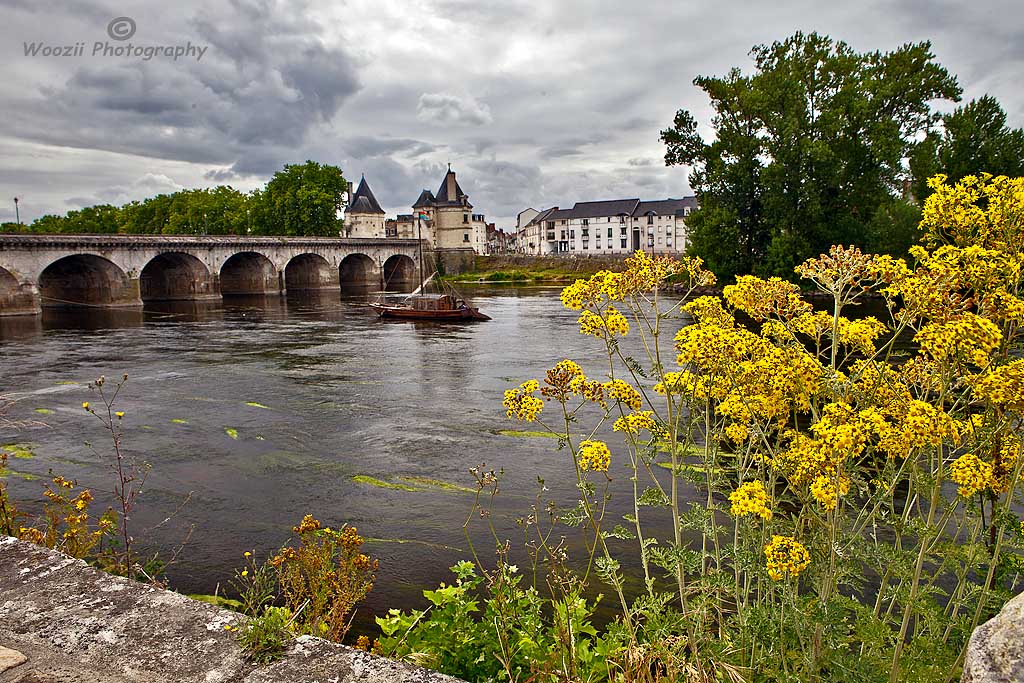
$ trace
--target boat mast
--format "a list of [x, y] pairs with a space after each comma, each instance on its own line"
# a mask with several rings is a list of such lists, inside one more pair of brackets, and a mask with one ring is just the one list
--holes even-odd
[[417, 212], [417, 233], [419, 249], [419, 261], [420, 281], [419, 290], [422, 290], [424, 285], [424, 267], [421, 230], [422, 220], [422, 214]]

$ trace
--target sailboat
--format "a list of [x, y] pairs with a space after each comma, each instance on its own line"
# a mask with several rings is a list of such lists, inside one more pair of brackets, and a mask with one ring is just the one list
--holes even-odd
[[485, 321], [492, 319], [470, 305], [462, 295], [449, 283], [438, 280], [440, 293], [426, 294], [426, 287], [438, 274], [436, 270], [424, 280], [422, 276], [424, 271], [423, 252], [423, 243], [418, 223], [417, 228], [419, 240], [420, 286], [400, 303], [387, 303], [382, 300], [368, 305], [383, 318], [432, 321], [439, 322]]

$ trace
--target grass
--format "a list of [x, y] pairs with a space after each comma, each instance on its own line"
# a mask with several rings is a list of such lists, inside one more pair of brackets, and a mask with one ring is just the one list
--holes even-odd
[[187, 420], [178, 418], [177, 418], [169, 420], [171, 423], [176, 424], [185, 425], [189, 424]]
[[45, 415], [49, 415], [54, 413], [54, 411], [50, 409], [44, 408], [37, 408], [33, 411], [39, 414]]

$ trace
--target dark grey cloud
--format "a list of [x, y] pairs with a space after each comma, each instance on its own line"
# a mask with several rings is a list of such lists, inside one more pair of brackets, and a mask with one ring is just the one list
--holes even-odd
[[[24, 195], [24, 218], [100, 201], [127, 201], [170, 189], [228, 182], [242, 190], [258, 186], [284, 165], [311, 159], [341, 166], [349, 179], [364, 174], [387, 211], [406, 211], [422, 188], [436, 190], [450, 161], [476, 210], [508, 227], [520, 209], [619, 197], [678, 197], [688, 193], [685, 168], [664, 168], [659, 134], [680, 107], [692, 110], [707, 135], [710, 113], [705, 95], [691, 84], [696, 75], [721, 75], [734, 66], [750, 70], [749, 48], [805, 30], [827, 33], [859, 50], [890, 50], [904, 43], [931, 39], [937, 59], [959, 77], [967, 99], [989, 92], [1003, 103], [1013, 126], [1024, 126], [1024, 96], [1016, 83], [1024, 64], [1024, 43], [1018, 37], [1023, 11], [1018, 0], [988, 0], [967, 12], [954, 0], [874, 0], [825, 6], [817, 1], [682, 3], [665, 0], [627, 4], [601, 0], [479, 2], [475, 0], [426, 0], [412, 8], [400, 0], [345, 0], [344, 4], [298, 0], [184, 0], [161, 4], [132, 0], [6, 0], [0, 33], [5, 99], [0, 125], [0, 196]], [[75, 42], [104, 39], [107, 21], [122, 14], [137, 20], [137, 43], [186, 43], [209, 46], [201, 61], [25, 58], [23, 41]], [[14, 211], [0, 200], [0, 217]]]

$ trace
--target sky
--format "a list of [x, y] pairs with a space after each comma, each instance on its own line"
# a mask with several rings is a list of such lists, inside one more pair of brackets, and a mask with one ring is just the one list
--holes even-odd
[[[724, 75], [732, 66], [751, 71], [750, 47], [783, 39], [798, 30], [825, 33], [859, 51], [891, 50], [909, 42], [930, 41], [937, 60], [959, 79], [966, 100], [990, 93], [1002, 103], [1012, 127], [1024, 127], [1024, 40], [1024, 5], [1018, 0], [978, 0], [970, 5], [943, 0], [741, 2], [528, 0], [498, 2], [458, 0], [177, 0], [161, 2], [89, 0], [0, 0], [3, 97], [0, 115], [0, 221], [14, 220], [14, 197], [19, 197], [22, 222], [99, 203], [121, 203], [179, 189], [228, 184], [245, 191], [262, 185], [285, 164], [312, 160], [339, 166], [353, 182], [363, 173], [387, 213], [407, 212], [423, 188], [436, 191], [450, 162], [476, 211], [508, 230], [519, 211], [596, 199], [681, 197], [690, 194], [685, 167], [665, 167], [659, 131], [670, 126], [677, 109], [692, 110], [710, 138], [708, 99], [692, 82], [697, 75]], [[43, 55], [42, 48], [70, 46], [72, 54]], [[146, 58], [145, 47], [171, 51]]]

